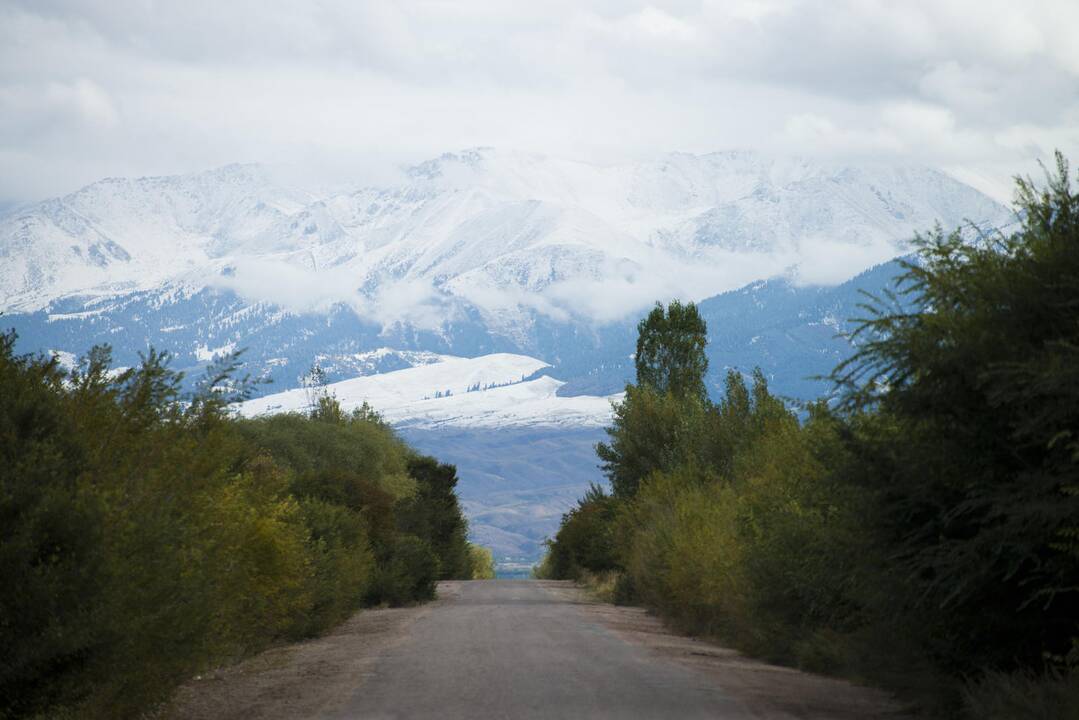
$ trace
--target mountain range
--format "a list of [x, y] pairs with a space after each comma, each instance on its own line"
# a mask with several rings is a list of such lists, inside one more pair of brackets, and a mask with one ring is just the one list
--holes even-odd
[[246, 371], [273, 382], [245, 413], [301, 409], [300, 378], [318, 364], [343, 398], [372, 401], [419, 448], [458, 463], [475, 536], [504, 557], [533, 558], [569, 502], [598, 475], [591, 449], [609, 415], [610, 401], [632, 376], [636, 321], [656, 300], [695, 299], [709, 324], [709, 388], [719, 389], [725, 370], [762, 368], [782, 395], [805, 400], [829, 391], [819, 379], [849, 352], [846, 320], [859, 314], [860, 288], [879, 293], [898, 272], [891, 259], [909, 251], [911, 237], [936, 225], [1002, 227], [1015, 220], [1009, 208], [931, 168], [829, 164], [743, 152], [666, 155], [654, 161], [604, 166], [519, 153], [477, 149], [442, 156], [403, 171], [398, 181], [384, 186], [322, 189], [290, 182], [275, 168], [242, 164], [182, 176], [102, 180], [72, 194], [0, 213], [0, 305], [4, 325], [18, 330], [20, 350], [57, 352], [67, 363], [98, 342], [112, 344], [117, 364], [131, 366], [150, 345], [173, 353], [173, 365], [194, 377], [217, 355], [245, 348]]

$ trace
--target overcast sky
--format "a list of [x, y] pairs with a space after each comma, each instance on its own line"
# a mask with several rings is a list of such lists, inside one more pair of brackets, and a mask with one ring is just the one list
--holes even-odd
[[1034, 160], [1059, 147], [1079, 163], [1079, 3], [1075, 0], [730, 0], [638, 3], [624, 0], [333, 2], [100, 0], [96, 2], [0, 1], [0, 204], [61, 194], [104, 176], [183, 173], [241, 160], [304, 166], [326, 180], [375, 180], [386, 168], [478, 144], [521, 149], [599, 162], [649, 158], [670, 150], [701, 152], [730, 148], [933, 164], [1008, 200], [1013, 173], [1031, 171]]

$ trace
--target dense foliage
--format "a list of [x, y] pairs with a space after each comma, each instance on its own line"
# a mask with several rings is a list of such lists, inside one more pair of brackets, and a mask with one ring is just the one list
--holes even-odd
[[67, 373], [52, 358], [14, 355], [15, 334], [0, 335], [0, 578], [0, 717], [122, 717], [139, 715], [192, 673], [239, 658], [277, 640], [309, 636], [331, 627], [364, 603], [406, 603], [431, 597], [438, 578], [471, 578], [476, 564], [455, 493], [456, 469], [413, 453], [372, 412], [343, 413], [332, 397], [321, 395], [311, 416], [291, 415], [244, 421], [229, 415], [227, 404], [239, 390], [227, 367], [215, 367], [195, 397], [180, 398], [178, 375], [167, 368], [167, 357], [151, 352], [136, 369], [113, 373], [107, 347], [91, 350], [78, 371]]
[[669, 393], [677, 397], [695, 397], [702, 400], [706, 397], [704, 378], [708, 365], [705, 349], [707, 340], [706, 325], [695, 304], [673, 301], [665, 308], [658, 304], [638, 325], [638, 339], [634, 358], [638, 385], [651, 387], [661, 394]]
[[[854, 356], [835, 370], [839, 404], [815, 404], [797, 415], [772, 395], [759, 371], [749, 384], [732, 370], [719, 402], [672, 391], [648, 368], [615, 413], [610, 442], [597, 447], [614, 492], [593, 491], [565, 516], [540, 572], [571, 579], [615, 572], [620, 596], [633, 595], [687, 631], [711, 634], [773, 660], [872, 679], [946, 713], [965, 713], [969, 717], [1067, 717], [1079, 704], [1075, 668], [1079, 663], [1079, 249], [1079, 197], [1072, 192], [1065, 163], [1059, 157], [1056, 173], [1041, 191], [1025, 180], [1019, 183], [1020, 230], [976, 239], [937, 230], [917, 240], [918, 250], [892, 294], [867, 300]], [[674, 337], [682, 349], [665, 353], [654, 348], [668, 341], [657, 322], [642, 322], [640, 347], [651, 347], [650, 357], [683, 358], [705, 338], [703, 325]], [[697, 371], [692, 359], [664, 373], [677, 376]]]
[[496, 576], [496, 566], [491, 549], [477, 545], [470, 545], [469, 547], [471, 574], [471, 579], [478, 580], [483, 580], [494, 579]]
[[969, 672], [973, 666], [1037, 666], [1045, 653], [1061, 657], [1070, 651], [1079, 617], [1079, 379], [1079, 197], [1071, 193], [1065, 162], [1058, 156], [1058, 173], [1042, 192], [1023, 180], [1017, 196], [1024, 213], [1023, 231], [1010, 236], [992, 235], [974, 243], [937, 231], [921, 241], [920, 263], [908, 263], [898, 293], [919, 312], [895, 311], [894, 303], [875, 299], [859, 335], [861, 349], [836, 375], [848, 389], [846, 401], [851, 414], [869, 416], [858, 439], [859, 451], [875, 460], [863, 483], [875, 489], [880, 502], [876, 526], [911, 586], [910, 598], [923, 622], [933, 624], [933, 656], [958, 671]]

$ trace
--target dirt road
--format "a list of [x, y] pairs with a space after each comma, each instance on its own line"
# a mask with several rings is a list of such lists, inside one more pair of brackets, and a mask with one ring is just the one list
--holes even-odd
[[667, 633], [657, 621], [640, 610], [593, 603], [569, 583], [538, 581], [477, 581], [440, 584], [440, 600], [418, 608], [364, 611], [326, 638], [274, 650], [235, 667], [188, 683], [178, 694], [168, 717], [197, 719], [256, 718], [722, 718], [730, 720], [800, 718], [847, 720], [898, 717], [896, 709], [883, 694], [844, 683], [748, 660], [729, 650]]

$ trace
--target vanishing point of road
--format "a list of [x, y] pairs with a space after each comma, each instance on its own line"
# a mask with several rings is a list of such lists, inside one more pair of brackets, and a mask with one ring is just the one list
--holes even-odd
[[253, 660], [185, 685], [167, 716], [190, 718], [385, 718], [416, 719], [709, 718], [736, 720], [752, 718], [896, 718], [897, 709], [882, 693], [746, 659], [734, 651], [668, 633], [658, 621], [636, 608], [621, 608], [594, 602], [569, 583], [521, 580], [442, 582], [436, 602], [414, 608], [363, 611], [327, 637], [270, 651]]

